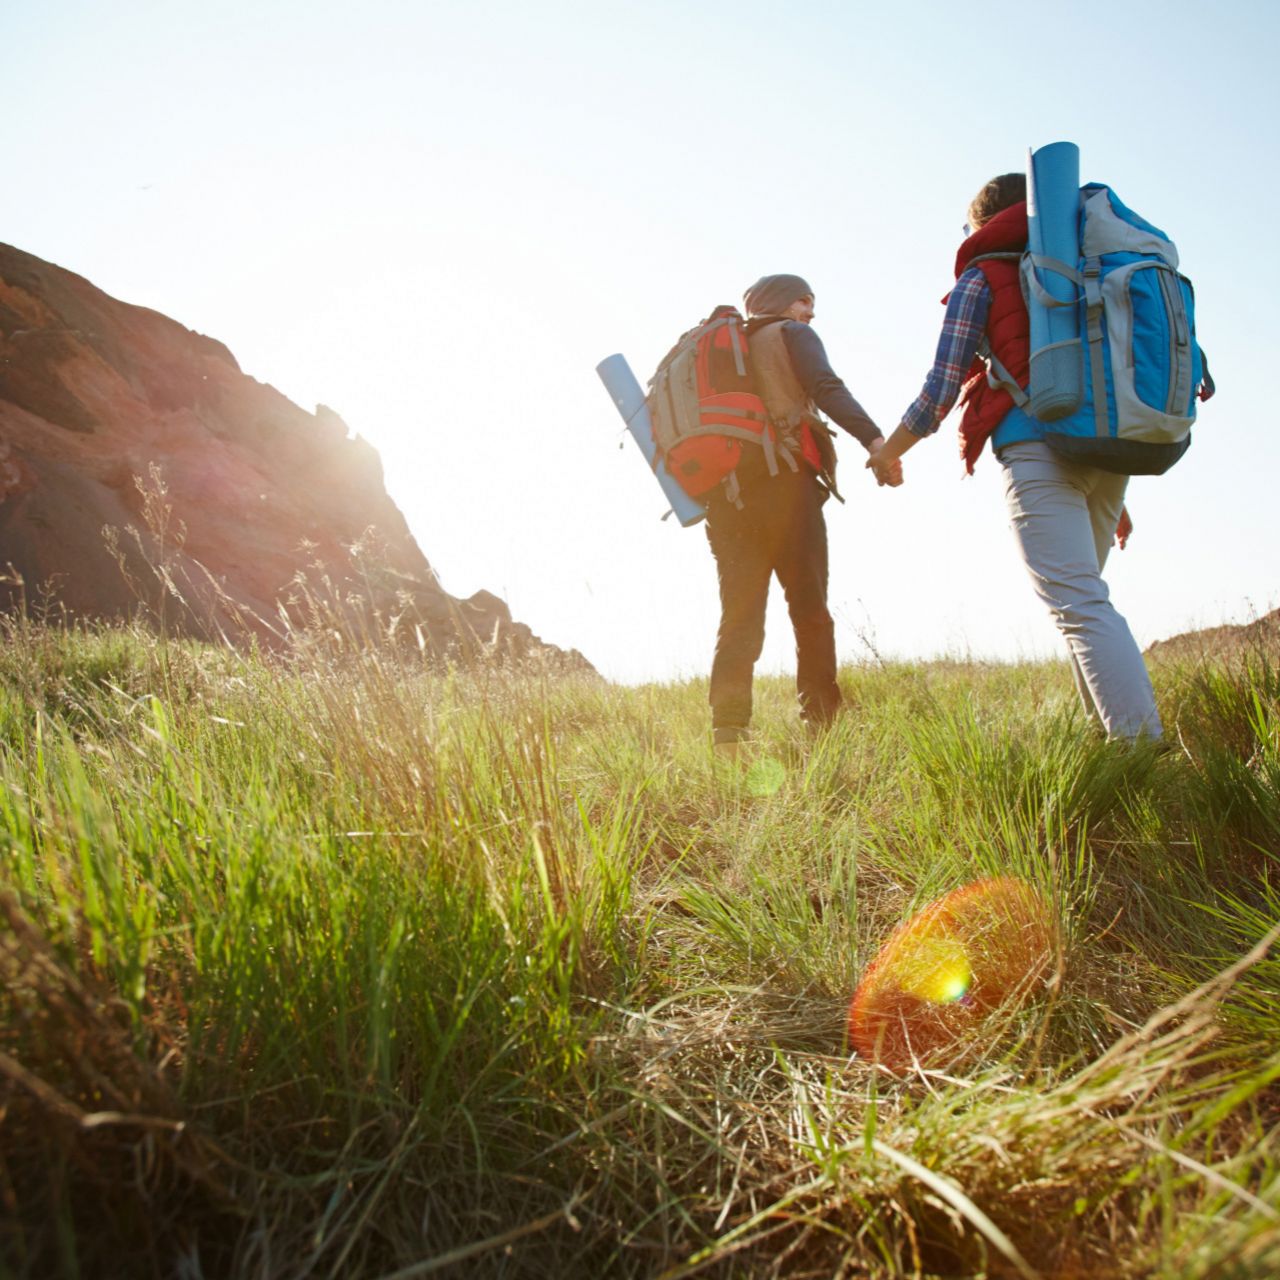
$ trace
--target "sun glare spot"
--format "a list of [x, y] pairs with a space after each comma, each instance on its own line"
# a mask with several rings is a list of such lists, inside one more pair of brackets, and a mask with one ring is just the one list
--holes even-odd
[[900, 985], [902, 990], [908, 994], [933, 1003], [949, 1003], [961, 999], [967, 992], [972, 982], [973, 976], [966, 950], [959, 940], [944, 933], [921, 940], [918, 951], [904, 968]]
[[775, 795], [784, 784], [786, 775], [785, 766], [775, 758], [764, 757], [753, 762], [747, 772], [744, 781], [745, 788], [750, 795], [761, 798]]

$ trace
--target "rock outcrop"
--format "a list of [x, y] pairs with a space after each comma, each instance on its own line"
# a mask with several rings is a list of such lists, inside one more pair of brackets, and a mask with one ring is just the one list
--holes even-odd
[[572, 667], [590, 668], [581, 655], [545, 646], [488, 591], [464, 601], [447, 596], [385, 488], [378, 452], [324, 405], [309, 414], [272, 387], [245, 375], [226, 346], [152, 310], [117, 301], [77, 275], [8, 246], [0, 245], [0, 572], [6, 573], [0, 603], [9, 608], [41, 602], [73, 617], [110, 618], [132, 614], [141, 603], [182, 629], [212, 636], [249, 629], [270, 642], [304, 622], [317, 603], [401, 617], [403, 628], [441, 654], [482, 651], [516, 657], [537, 653]]

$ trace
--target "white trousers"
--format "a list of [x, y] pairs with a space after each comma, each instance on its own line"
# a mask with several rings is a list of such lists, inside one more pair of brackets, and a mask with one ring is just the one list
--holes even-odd
[[1078, 691], [1087, 714], [1098, 720], [1110, 739], [1134, 740], [1143, 734], [1158, 738], [1162, 731], [1149, 676], [1128, 624], [1110, 602], [1109, 591], [1101, 576], [1124, 501], [1128, 477], [1067, 461], [1040, 440], [1006, 446], [1000, 453], [1011, 525], [1037, 594], [1048, 607], [1067, 644]]

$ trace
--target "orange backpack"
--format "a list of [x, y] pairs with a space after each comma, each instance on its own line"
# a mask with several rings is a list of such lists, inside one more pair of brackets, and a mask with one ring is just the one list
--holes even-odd
[[780, 456], [794, 472], [797, 468], [793, 453], [777, 438], [753, 379], [743, 317], [733, 305], [720, 305], [696, 327], [686, 332], [662, 361], [650, 381], [647, 398], [657, 455], [688, 495], [699, 498], [725, 482], [730, 500], [737, 501], [736, 471], [744, 445], [762, 447], [770, 475], [776, 475]]

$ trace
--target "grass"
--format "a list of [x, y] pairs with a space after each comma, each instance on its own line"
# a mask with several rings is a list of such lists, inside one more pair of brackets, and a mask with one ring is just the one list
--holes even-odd
[[[68, 628], [9, 620], [0, 659], [0, 1274], [15, 1276], [969, 1276], [1264, 1277], [1280, 1272], [1280, 965], [1266, 945], [1280, 916], [1280, 670], [1265, 655], [1155, 671], [1172, 750], [1125, 749], [1093, 739], [1077, 715], [1062, 665], [884, 664], [841, 673], [850, 708], [830, 734], [810, 744], [796, 721], [786, 680], [760, 681], [754, 757], [772, 769], [728, 769], [710, 756], [703, 682], [636, 689], [496, 665], [435, 670], [391, 644], [303, 644], [271, 657], [157, 636], [139, 627]], [[948, 1062], [895, 1077], [849, 1052], [844, 1019], [859, 974], [894, 924], [941, 892], [993, 873], [1026, 876], [1047, 895], [1066, 943], [1060, 968], [1026, 1006]]]

